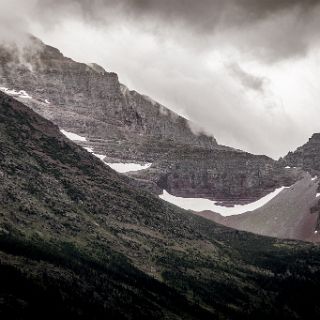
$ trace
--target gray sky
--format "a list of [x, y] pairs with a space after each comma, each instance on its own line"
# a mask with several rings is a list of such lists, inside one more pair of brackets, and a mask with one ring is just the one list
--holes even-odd
[[66, 55], [78, 61], [99, 63], [108, 70], [118, 73], [121, 81], [129, 87], [149, 96], [176, 111], [190, 118], [216, 137], [219, 142], [255, 153], [263, 153], [273, 157], [281, 156], [305, 142], [313, 132], [320, 132], [320, 107], [318, 103], [320, 99], [320, 63], [318, 30], [320, 30], [320, 0], [125, 0], [40, 0], [0, 0], [0, 41], [13, 39], [21, 42], [26, 31], [40, 37], [44, 42], [57, 47]]

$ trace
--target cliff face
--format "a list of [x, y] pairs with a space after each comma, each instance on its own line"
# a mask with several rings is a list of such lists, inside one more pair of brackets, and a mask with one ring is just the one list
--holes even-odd
[[231, 202], [249, 202], [261, 197], [272, 191], [278, 187], [291, 185], [299, 178], [299, 174], [280, 166], [273, 160], [265, 156], [258, 156], [243, 152], [234, 150], [224, 150], [180, 149], [175, 152], [167, 155], [153, 164], [150, 169], [137, 173], [133, 173], [130, 175], [140, 179], [152, 181], [158, 185], [160, 191], [164, 189], [175, 196], [188, 197], [195, 197], [212, 199]]
[[214, 138], [203, 135], [195, 135], [191, 130], [187, 120], [148, 98], [128, 89], [123, 85], [119, 83], [118, 76], [114, 73], [106, 72], [101, 66], [81, 64], [65, 57], [57, 49], [45, 45], [36, 39], [32, 39], [32, 46], [19, 51], [8, 47], [0, 47], [0, 86], [19, 91], [24, 89], [33, 99], [23, 99], [24, 103], [63, 129], [86, 137], [90, 146], [94, 147], [95, 153], [107, 154], [109, 158], [144, 161], [152, 161], [158, 157], [157, 148], [152, 148], [154, 142], [161, 146], [160, 152], [169, 150], [177, 145], [191, 145], [211, 149], [217, 145]]
[[320, 171], [320, 133], [316, 133], [311, 137], [307, 143], [300, 147], [294, 152], [289, 152], [286, 157], [282, 160], [286, 165], [294, 167], [300, 167], [307, 171], [311, 172]]

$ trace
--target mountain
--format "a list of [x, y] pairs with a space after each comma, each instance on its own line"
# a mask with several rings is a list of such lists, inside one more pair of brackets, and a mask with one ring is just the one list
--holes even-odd
[[55, 319], [60, 316], [75, 319], [213, 319], [265, 319], [276, 318], [315, 319], [319, 317], [320, 304], [317, 295], [320, 283], [320, 247], [301, 242], [274, 239], [237, 231], [221, 226], [171, 205], [145, 191], [134, 187], [131, 179], [115, 172], [91, 154], [68, 140], [60, 133], [59, 128], [13, 98], [0, 93], [0, 278], [0, 313], [3, 318], [18, 319]]
[[229, 201], [250, 201], [256, 199], [281, 186], [292, 184], [297, 180], [296, 176], [278, 166], [274, 160], [264, 156], [257, 156], [227, 147], [219, 145], [214, 138], [201, 134], [194, 134], [190, 128], [192, 124], [165, 107], [149, 98], [129, 89], [118, 81], [118, 76], [114, 73], [106, 72], [103, 68], [95, 64], [88, 65], [76, 62], [62, 55], [60, 51], [43, 43], [35, 38], [31, 38], [30, 46], [20, 50], [2, 46], [0, 50], [0, 86], [41, 115], [55, 123], [61, 129], [80, 136], [76, 142], [103, 158], [106, 163], [132, 162], [137, 163], [153, 163], [152, 168], [146, 172], [131, 175], [139, 186], [160, 194], [165, 189], [177, 195], [212, 198], [216, 197]]
[[[167, 192], [174, 196], [201, 199], [209, 199], [227, 207], [251, 203], [283, 187], [303, 186], [306, 178], [304, 170], [309, 171], [312, 177], [317, 174], [320, 135], [314, 135], [307, 145], [300, 148], [295, 152], [278, 161], [262, 155], [255, 155], [218, 144], [214, 138], [201, 134], [196, 134], [190, 129], [192, 124], [162, 105], [147, 97], [129, 89], [119, 82], [117, 74], [110, 72], [95, 64], [83, 64], [66, 57], [57, 49], [47, 45], [35, 38], [31, 38], [29, 46], [23, 48], [6, 46], [0, 47], [0, 87], [38, 113], [53, 122], [79, 145], [86, 148], [113, 168], [123, 164], [126, 175], [133, 179], [129, 183], [135, 187], [150, 191], [157, 196]], [[217, 213], [207, 212], [199, 212], [202, 216], [236, 229], [248, 231], [263, 235], [310, 241], [318, 241], [318, 223], [320, 212], [320, 204], [315, 196], [313, 187], [308, 189], [298, 187], [294, 192], [294, 197], [289, 202], [284, 189], [273, 201], [259, 209], [238, 216], [224, 218]], [[139, 171], [126, 172], [140, 164]]]
[[17, 47], [4, 46], [0, 47], [0, 86], [16, 93], [23, 91], [28, 95], [14, 95], [31, 108], [46, 118], [52, 121], [62, 129], [85, 137], [88, 141], [84, 145], [92, 147], [96, 153], [106, 155], [115, 162], [126, 161], [153, 162], [159, 155], [180, 145], [188, 145], [211, 149], [217, 146], [216, 140], [203, 134], [194, 134], [190, 128], [190, 124], [187, 120], [147, 97], [129, 89], [120, 83], [117, 74], [105, 71], [102, 67], [95, 64], [88, 65], [76, 62], [66, 57], [57, 49], [44, 44], [39, 40], [32, 37], [29, 44], [21, 49]]
[[217, 213], [208, 210], [195, 213], [201, 216], [226, 226], [258, 234], [289, 239], [297, 239], [307, 241], [320, 242], [320, 188], [319, 184], [320, 170], [320, 134], [316, 133], [310, 138], [308, 142], [293, 152], [289, 152], [285, 157], [280, 159], [277, 163], [278, 167], [285, 168], [285, 170], [296, 173], [299, 178], [292, 186], [281, 192], [278, 196], [261, 208], [256, 210], [238, 215], [224, 217]]

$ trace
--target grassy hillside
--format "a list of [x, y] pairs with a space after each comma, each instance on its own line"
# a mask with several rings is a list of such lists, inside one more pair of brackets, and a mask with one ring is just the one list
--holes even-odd
[[268, 319], [272, 317], [286, 319], [310, 319], [320, 317], [320, 305], [317, 296], [320, 286], [320, 251], [318, 247], [310, 244], [272, 239], [225, 228], [166, 203], [154, 196], [134, 187], [129, 179], [117, 174], [91, 155], [62, 136], [56, 126], [42, 118], [20, 103], [0, 93], [0, 278], [0, 312], [10, 314], [11, 319], [38, 318], [66, 315], [70, 318], [97, 319], [204, 319], [208, 318], [235, 319]]

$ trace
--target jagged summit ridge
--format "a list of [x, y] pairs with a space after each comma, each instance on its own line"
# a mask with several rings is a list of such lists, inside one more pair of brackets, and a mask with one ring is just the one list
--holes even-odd
[[299, 167], [311, 173], [316, 174], [320, 169], [320, 133], [314, 133], [308, 142], [303, 145], [299, 147], [293, 152], [289, 152], [281, 161], [288, 166], [295, 167]]

